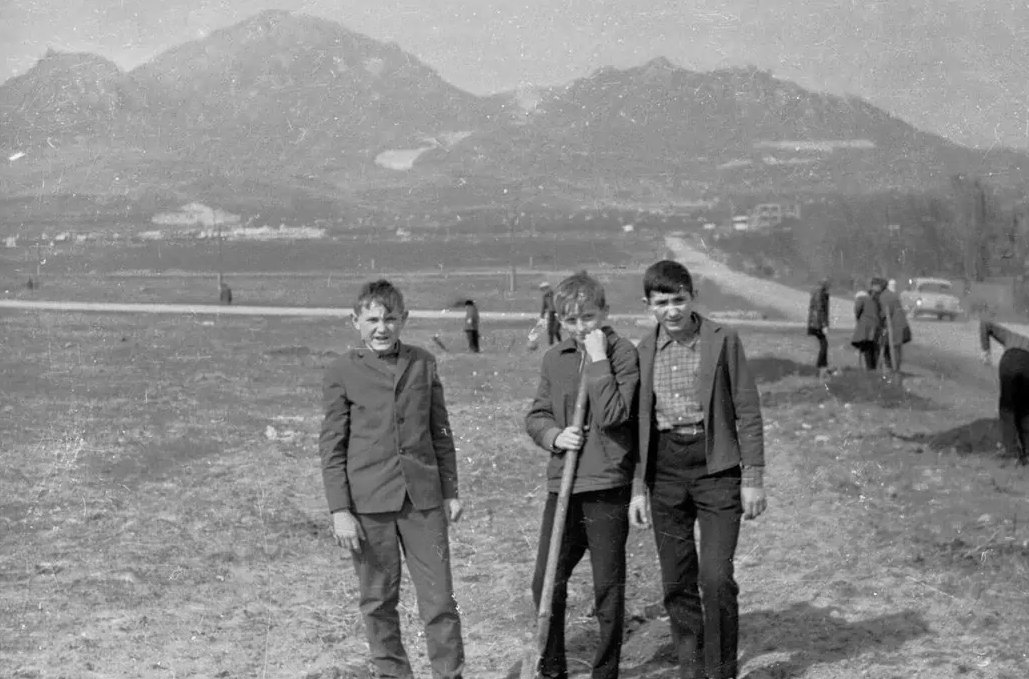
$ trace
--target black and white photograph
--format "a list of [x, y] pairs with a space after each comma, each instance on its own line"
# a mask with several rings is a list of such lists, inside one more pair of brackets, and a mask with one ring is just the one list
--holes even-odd
[[1029, 3], [1002, 0], [0, 0], [0, 679], [1027, 679], [1029, 668]]

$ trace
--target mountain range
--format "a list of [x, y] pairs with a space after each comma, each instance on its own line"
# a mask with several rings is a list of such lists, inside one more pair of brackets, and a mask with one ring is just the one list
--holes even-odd
[[694, 73], [660, 58], [629, 69], [605, 68], [561, 87], [528, 89], [480, 98], [453, 86], [396, 44], [379, 42], [324, 19], [279, 10], [262, 12], [240, 23], [175, 47], [127, 73], [98, 55], [48, 52], [32, 69], [0, 85], [0, 150], [8, 160], [0, 169], [0, 216], [17, 221], [45, 213], [72, 217], [91, 213], [138, 215], [197, 199], [239, 211], [332, 216], [344, 211], [438, 211], [532, 203], [569, 207], [599, 204], [670, 206], [732, 194], [859, 193], [886, 190], [933, 190], [958, 172], [984, 176], [1001, 186], [1021, 185], [1029, 175], [1029, 154], [1009, 149], [974, 150], [919, 130], [861, 99], [814, 93], [753, 67]]

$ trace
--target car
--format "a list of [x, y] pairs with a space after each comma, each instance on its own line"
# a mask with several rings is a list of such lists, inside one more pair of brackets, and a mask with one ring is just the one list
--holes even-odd
[[962, 312], [960, 299], [954, 294], [951, 282], [945, 279], [925, 277], [920, 277], [909, 280], [909, 288], [900, 293], [901, 304], [911, 318], [915, 318], [920, 315], [934, 315], [939, 319], [955, 320]]

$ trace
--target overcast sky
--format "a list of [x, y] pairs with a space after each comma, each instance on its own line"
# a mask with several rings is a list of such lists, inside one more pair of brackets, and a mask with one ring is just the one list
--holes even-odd
[[566, 82], [608, 64], [626, 68], [662, 54], [680, 66], [696, 70], [751, 64], [815, 90], [859, 95], [919, 126], [967, 144], [1029, 146], [1029, 2], [1019, 0], [292, 0], [0, 0], [0, 80], [25, 71], [50, 47], [99, 53], [127, 70], [170, 47], [270, 8], [290, 9], [328, 18], [379, 40], [393, 40], [431, 66], [453, 84], [481, 95], [525, 84], [550, 85]]

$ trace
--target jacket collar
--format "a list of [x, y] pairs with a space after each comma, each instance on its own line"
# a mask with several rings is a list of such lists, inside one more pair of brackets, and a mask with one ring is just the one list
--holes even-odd
[[[685, 344], [694, 347], [701, 337], [702, 331], [705, 325], [703, 317], [694, 311], [691, 315], [692, 322], [697, 326], [694, 334]], [[664, 327], [659, 324], [657, 326], [657, 333], [655, 339], [657, 349], [662, 350], [670, 343], [676, 340], [666, 331]]]
[[397, 358], [395, 369], [382, 359], [373, 351], [364, 346], [356, 348], [354, 353], [365, 365], [389, 377], [394, 378], [394, 386], [397, 385], [411, 363], [413, 352], [411, 347], [398, 340], [397, 346], [395, 350]]
[[[697, 314], [700, 324], [699, 336], [700, 340], [700, 368], [699, 381], [702, 389], [701, 396], [706, 404], [710, 401], [715, 373], [724, 342], [724, 326], [707, 318]], [[648, 409], [652, 403], [653, 369], [656, 356], [660, 326], [656, 326], [640, 343], [638, 347], [641, 370], [642, 399], [646, 400]]]

